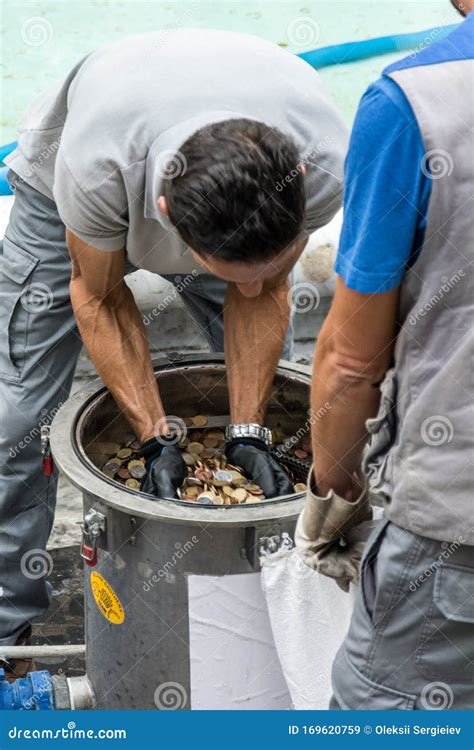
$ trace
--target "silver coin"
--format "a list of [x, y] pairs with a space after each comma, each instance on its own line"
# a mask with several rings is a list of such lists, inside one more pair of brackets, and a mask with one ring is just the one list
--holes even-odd
[[224, 482], [227, 484], [231, 483], [233, 478], [231, 472], [224, 469], [220, 469], [213, 472], [213, 475], [216, 480], [220, 482]]

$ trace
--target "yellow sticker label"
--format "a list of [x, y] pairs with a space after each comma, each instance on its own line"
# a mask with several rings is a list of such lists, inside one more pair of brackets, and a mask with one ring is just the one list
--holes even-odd
[[123, 623], [125, 616], [124, 610], [120, 601], [117, 595], [108, 582], [97, 572], [93, 571], [90, 578], [91, 589], [95, 600], [101, 612], [108, 621], [114, 624], [119, 624]]

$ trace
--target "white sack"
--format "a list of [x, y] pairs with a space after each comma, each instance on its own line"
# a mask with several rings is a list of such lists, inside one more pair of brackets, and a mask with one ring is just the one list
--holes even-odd
[[331, 668], [336, 653], [343, 640], [348, 629], [354, 601], [354, 588], [348, 593], [344, 593], [333, 580], [319, 574], [308, 567], [295, 549], [283, 549], [263, 558], [261, 576], [262, 587], [267, 603], [274, 640], [294, 709], [301, 710], [327, 709], [331, 695]]

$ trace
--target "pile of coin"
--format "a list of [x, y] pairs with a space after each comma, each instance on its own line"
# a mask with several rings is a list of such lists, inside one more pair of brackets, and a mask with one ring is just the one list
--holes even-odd
[[[177, 494], [181, 500], [206, 505], [235, 505], [256, 503], [266, 499], [261, 487], [247, 478], [241, 468], [228, 463], [225, 454], [225, 437], [223, 429], [208, 427], [208, 418], [202, 414], [182, 420], [187, 428], [187, 434], [178, 442], [188, 473]], [[101, 466], [101, 471], [108, 477], [131, 489], [140, 490], [141, 482], [146, 473], [145, 460], [137, 455], [141, 444], [134, 438], [122, 446], [115, 443], [104, 443], [92, 448], [90, 452], [108, 456], [106, 461]], [[290, 448], [285, 445], [285, 455], [301, 461], [310, 458], [311, 445], [298, 443]], [[304, 482], [296, 482], [293, 487], [295, 493], [305, 492], [306, 487]], [[284, 445], [284, 435], [277, 431], [273, 438]], [[291, 466], [286, 465], [286, 471], [292, 476]]]
[[138, 456], [138, 451], [140, 447], [140, 443], [136, 440], [131, 440], [123, 447], [117, 444], [103, 444], [103, 448], [106, 452], [111, 454], [107, 461], [102, 465], [101, 470], [106, 476], [124, 485], [130, 489], [139, 490], [141, 485], [141, 480], [146, 476], [145, 459]]

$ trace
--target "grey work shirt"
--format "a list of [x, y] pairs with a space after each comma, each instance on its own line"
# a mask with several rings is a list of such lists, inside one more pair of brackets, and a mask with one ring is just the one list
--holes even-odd
[[341, 205], [343, 162], [347, 144], [347, 129], [317, 74], [305, 61], [271, 43], [246, 34], [204, 29], [183, 29], [135, 35], [94, 51], [77, 64], [65, 78], [35, 99], [21, 123], [18, 147], [6, 161], [26, 182], [55, 201], [62, 220], [77, 236], [100, 250], [115, 251], [125, 246], [128, 258], [135, 266], [158, 273], [202, 272], [172, 225], [156, 206], [168, 161], [180, 169], [178, 148], [199, 128], [215, 121], [243, 117], [258, 120], [276, 127], [293, 138], [306, 165], [307, 232], [327, 224]]

